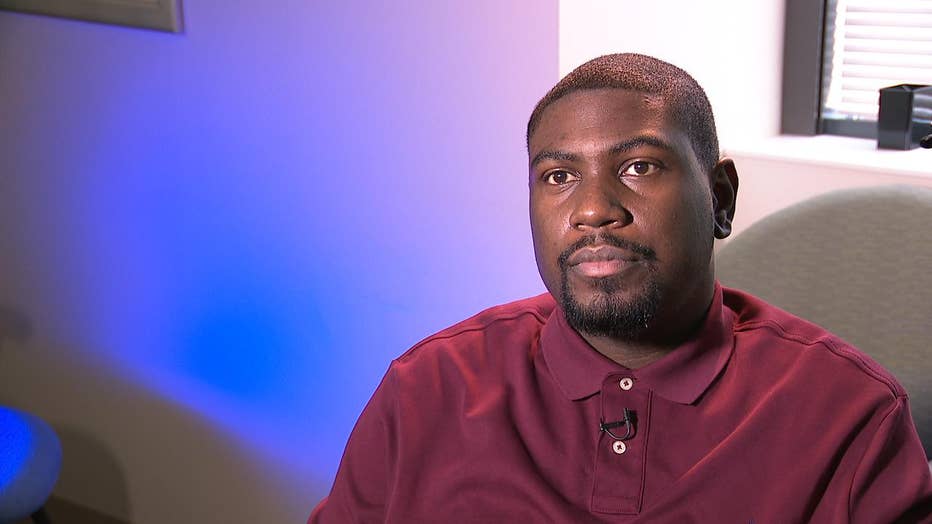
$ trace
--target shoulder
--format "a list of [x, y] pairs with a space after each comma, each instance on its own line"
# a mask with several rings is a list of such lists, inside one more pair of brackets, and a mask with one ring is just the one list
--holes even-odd
[[418, 410], [429, 410], [429, 406], [451, 402], [461, 406], [463, 395], [489, 395], [511, 381], [520, 380], [533, 372], [533, 363], [539, 344], [541, 330], [555, 307], [552, 297], [548, 294], [538, 296], [489, 308], [422, 340], [392, 362], [389, 371], [396, 395], [410, 400]]
[[480, 356], [484, 352], [501, 350], [510, 347], [526, 347], [528, 343], [538, 338], [542, 327], [549, 317], [555, 306], [552, 296], [548, 292], [540, 295], [488, 308], [467, 319], [453, 325], [426, 338], [419, 342], [395, 360], [395, 365], [412, 365], [420, 361], [454, 357]]
[[892, 374], [870, 357], [855, 347], [824, 328], [770, 304], [759, 298], [737, 289], [723, 288], [723, 303], [725, 308], [735, 314], [734, 331], [737, 349], [741, 347], [740, 341], [746, 342], [743, 346], [754, 350], [754, 359], [774, 360], [793, 367], [793, 373], [805, 372], [809, 367], [822, 378], [822, 385], [836, 384], [859, 388], [869, 387], [882, 395], [893, 398], [904, 397], [906, 392]]

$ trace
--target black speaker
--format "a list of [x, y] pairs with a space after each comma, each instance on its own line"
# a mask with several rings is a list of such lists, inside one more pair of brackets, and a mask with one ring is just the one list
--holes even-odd
[[916, 148], [924, 137], [932, 132], [932, 86], [909, 84], [903, 84], [880, 89], [878, 124], [878, 148], [904, 150]]

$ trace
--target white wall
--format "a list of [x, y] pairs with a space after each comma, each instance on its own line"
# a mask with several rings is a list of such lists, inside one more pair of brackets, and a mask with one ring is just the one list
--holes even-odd
[[565, 0], [560, 2], [560, 72], [565, 74], [589, 58], [612, 52], [636, 52], [654, 56], [679, 66], [694, 76], [707, 92], [715, 113], [721, 142], [726, 148], [733, 140], [774, 135], [779, 130], [780, 66], [782, 54], [783, 0], [761, 0], [752, 2], [737, 0], [711, 0], [700, 2], [673, 0], [650, 2], [631, 0]]
[[736, 234], [760, 218], [787, 205], [833, 189], [898, 183], [932, 185], [932, 160], [928, 151], [878, 152], [871, 141], [854, 139], [794, 138], [778, 137], [781, 93], [784, 0], [711, 0], [700, 2], [673, 0], [646, 2], [631, 0], [564, 0], [560, 2], [560, 70], [563, 75], [589, 58], [612, 52], [640, 52], [672, 62], [692, 74], [705, 89], [715, 112], [722, 152], [735, 159], [741, 181], [735, 227]]

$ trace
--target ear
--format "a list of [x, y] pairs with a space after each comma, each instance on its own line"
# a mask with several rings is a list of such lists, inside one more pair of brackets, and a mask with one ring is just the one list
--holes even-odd
[[712, 195], [714, 228], [714, 237], [723, 240], [731, 234], [733, 217], [735, 213], [737, 193], [739, 180], [734, 162], [729, 158], [723, 158], [713, 168], [710, 181]]

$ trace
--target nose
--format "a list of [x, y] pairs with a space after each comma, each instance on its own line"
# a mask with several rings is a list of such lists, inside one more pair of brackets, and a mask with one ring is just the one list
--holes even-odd
[[609, 229], [623, 227], [633, 222], [633, 216], [623, 203], [621, 194], [625, 189], [617, 186], [617, 181], [613, 184], [609, 181], [590, 180], [579, 185], [574, 195], [573, 210], [570, 219], [572, 228], [582, 231], [590, 231], [604, 228]]

